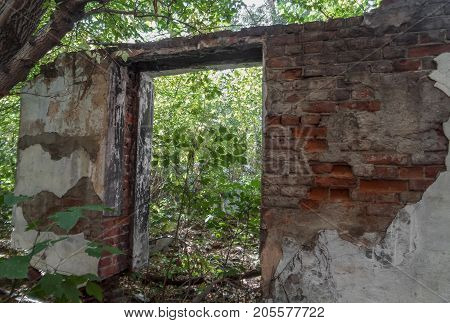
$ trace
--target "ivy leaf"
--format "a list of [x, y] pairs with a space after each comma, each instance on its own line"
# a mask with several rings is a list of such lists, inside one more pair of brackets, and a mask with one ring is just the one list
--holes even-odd
[[27, 278], [28, 274], [28, 270], [30, 259], [31, 261], [31, 255], [25, 256], [14, 256], [10, 258], [6, 259], [0, 259], [0, 278], [15, 279], [23, 279]]
[[103, 301], [103, 291], [101, 287], [101, 286], [96, 283], [89, 281], [86, 286], [86, 290], [87, 294], [94, 297], [99, 301]]
[[5, 205], [10, 207], [16, 204], [24, 201], [30, 199], [30, 197], [24, 196], [22, 195], [16, 196], [12, 194], [5, 194], [3, 198], [4, 199], [4, 203]]

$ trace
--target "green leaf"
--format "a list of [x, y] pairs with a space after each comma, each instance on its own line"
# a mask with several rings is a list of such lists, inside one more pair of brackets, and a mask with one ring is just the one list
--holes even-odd
[[78, 288], [78, 286], [73, 283], [66, 280], [61, 284], [61, 288], [63, 293], [63, 300], [73, 303], [77, 303], [81, 302], [80, 298], [82, 295]]
[[67, 232], [69, 232], [78, 222], [81, 217], [82, 217], [82, 213], [81, 209], [75, 209], [77, 210], [72, 210], [57, 212], [51, 216], [49, 218], [55, 222], [56, 224]]
[[93, 282], [89, 281], [86, 286], [86, 290], [87, 294], [94, 297], [99, 301], [103, 301], [103, 291], [100, 285], [97, 284]]
[[104, 250], [109, 253], [112, 254], [117, 255], [124, 254], [123, 251], [116, 247], [115, 247], [108, 245], [103, 245]]
[[53, 295], [55, 298], [60, 299], [63, 295], [63, 291], [61, 287], [62, 283], [63, 283], [64, 279], [63, 275], [59, 274], [51, 274], [47, 273], [40, 279], [36, 287], [34, 293], [38, 293], [43, 296], [49, 296]]
[[51, 246], [52, 246], [58, 242], [62, 241], [67, 239], [67, 237], [63, 237], [58, 239], [52, 240], [46, 240], [36, 243], [32, 249], [32, 250], [29, 255], [32, 256], [36, 255], [37, 254]]
[[4, 204], [7, 206], [12, 206], [16, 204], [30, 199], [30, 197], [19, 195], [20, 196], [16, 196], [12, 194], [5, 194], [3, 198], [4, 200]]
[[7, 259], [0, 259], [0, 278], [15, 279], [23, 279], [27, 278], [28, 274], [28, 270], [30, 259], [31, 261], [31, 256], [27, 255], [28, 256], [14, 256]]
[[26, 228], [25, 231], [38, 230], [39, 226], [43, 224], [43, 221], [40, 219], [36, 219], [28, 223]]
[[111, 254], [123, 254], [123, 253], [120, 249], [106, 244], [94, 242], [89, 242], [85, 251], [88, 255], [96, 258], [100, 258], [102, 256], [103, 252], [107, 252]]

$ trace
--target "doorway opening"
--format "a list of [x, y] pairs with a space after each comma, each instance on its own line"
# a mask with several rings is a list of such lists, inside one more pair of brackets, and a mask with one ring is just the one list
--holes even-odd
[[260, 299], [260, 276], [259, 253], [262, 143], [262, 67], [252, 67], [218, 71], [208, 70], [153, 78], [154, 98], [149, 227], [150, 245], [150, 257], [146, 277], [150, 277], [145, 299], [151, 302], [172, 301], [252, 302]]

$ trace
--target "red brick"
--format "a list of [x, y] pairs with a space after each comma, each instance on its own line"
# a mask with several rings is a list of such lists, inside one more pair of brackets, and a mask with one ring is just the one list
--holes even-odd
[[318, 201], [310, 200], [303, 200], [299, 203], [302, 208], [306, 210], [314, 210], [319, 208], [320, 204]]
[[292, 129], [293, 136], [299, 138], [325, 138], [327, 133], [327, 128], [323, 127], [300, 127]]
[[369, 163], [377, 165], [404, 165], [408, 163], [408, 155], [404, 154], [392, 153], [371, 153], [369, 154], [365, 154], [364, 157], [366, 163]]
[[284, 125], [298, 125], [300, 120], [300, 119], [298, 116], [294, 115], [282, 115], [281, 118], [281, 124]]
[[428, 43], [441, 43], [445, 42], [445, 31], [443, 30], [433, 30], [421, 33], [420, 32], [419, 39], [419, 43], [423, 44]]
[[344, 188], [354, 187], [356, 184], [356, 180], [353, 178], [343, 178], [323, 177], [316, 177], [315, 180], [316, 185], [322, 187]]
[[319, 164], [311, 165], [311, 168], [313, 172], [317, 174], [330, 173], [333, 167], [333, 165], [329, 163], [323, 163]]
[[339, 103], [339, 108], [345, 109], [349, 109], [363, 111], [367, 111], [372, 112], [379, 111], [381, 107], [381, 105], [379, 101], [356, 101], [352, 102]]
[[387, 59], [402, 58], [406, 57], [406, 49], [402, 47], [394, 47], [388, 46], [383, 49], [383, 57]]
[[279, 57], [283, 55], [284, 53], [284, 46], [268, 46], [266, 50], [266, 56], [269, 57]]
[[374, 194], [373, 192], [367, 193], [362, 193], [358, 191], [353, 191], [351, 195], [351, 197], [353, 200], [369, 202], [385, 202], [389, 203], [398, 202], [399, 200], [399, 194], [395, 193], [380, 193]]
[[292, 58], [288, 57], [274, 57], [276, 58], [271, 58], [267, 60], [266, 61], [266, 67], [271, 68], [280, 68], [291, 67], [292, 65]]
[[432, 56], [436, 56], [442, 53], [450, 51], [450, 44], [438, 44], [434, 45], [430, 45], [411, 48], [409, 49], [408, 54], [409, 57], [419, 57]]
[[344, 165], [334, 165], [331, 172], [331, 176], [337, 178], [353, 178], [353, 174], [352, 169], [350, 166]]
[[340, 201], [338, 202], [350, 201], [349, 189], [332, 189], [330, 192], [330, 200], [333, 201]]
[[361, 180], [360, 185], [359, 191], [362, 192], [384, 193], [401, 192], [408, 190], [408, 181], [392, 180]]
[[316, 187], [311, 189], [309, 193], [309, 199], [311, 200], [315, 200], [319, 201], [328, 199], [329, 195], [329, 190], [328, 188]]
[[317, 139], [315, 140], [308, 140], [305, 145], [305, 151], [309, 153], [314, 153], [326, 151], [328, 149], [328, 145], [326, 140], [323, 140]]
[[400, 193], [400, 199], [402, 202], [411, 203], [416, 203], [420, 201], [422, 197], [422, 192], [412, 191], [406, 191], [408, 192], [404, 192]]
[[321, 42], [313, 42], [305, 43], [304, 46], [304, 52], [307, 53], [317, 53], [321, 52], [321, 51], [323, 47], [323, 42], [319, 41]]
[[425, 177], [435, 179], [440, 172], [445, 171], [446, 167], [444, 166], [426, 166], [425, 169]]
[[99, 270], [99, 275], [101, 278], [105, 278], [110, 277], [120, 272], [120, 268], [118, 264], [114, 264], [116, 265], [112, 265], [105, 267], [100, 267]]
[[400, 59], [402, 60], [397, 60], [393, 62], [394, 71], [400, 72], [409, 71], [415, 71], [420, 69], [421, 65], [421, 61], [419, 60], [410, 60]]
[[112, 264], [112, 257], [110, 256], [106, 256], [102, 257], [99, 261], [98, 266], [101, 267], [106, 267]]
[[366, 88], [362, 88], [358, 89], [352, 91], [352, 98], [354, 99], [361, 100], [365, 100], [374, 98], [374, 94], [373, 90], [367, 87]]
[[298, 68], [294, 69], [290, 69], [283, 72], [282, 72], [280, 76], [281, 80], [288, 80], [286, 81], [292, 80], [296, 80], [301, 79], [302, 75], [302, 70], [301, 68]]
[[317, 114], [317, 115], [312, 114], [310, 115], [305, 115], [301, 117], [301, 123], [307, 125], [316, 125], [320, 123], [321, 117], [321, 116]]
[[425, 191], [432, 183], [433, 185], [434, 180], [426, 179], [421, 179], [423, 180], [417, 179], [415, 180], [410, 180], [409, 186], [411, 191]]
[[318, 113], [331, 113], [336, 111], [336, 105], [334, 102], [322, 101], [319, 101], [315, 102], [311, 102], [308, 107], [303, 110], [307, 112]]
[[281, 124], [281, 120], [280, 116], [273, 115], [271, 116], [267, 116], [266, 119], [266, 125], [277, 125]]
[[399, 177], [405, 179], [420, 179], [424, 177], [424, 171], [423, 167], [403, 167], [399, 169]]
[[397, 178], [399, 174], [398, 168], [394, 166], [376, 166], [374, 169], [373, 176], [383, 178]]

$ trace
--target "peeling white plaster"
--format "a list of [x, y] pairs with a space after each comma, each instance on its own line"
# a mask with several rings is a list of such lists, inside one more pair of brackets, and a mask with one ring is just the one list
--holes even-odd
[[[283, 256], [277, 268], [273, 294], [276, 301], [304, 302], [450, 302], [450, 171], [440, 173], [438, 178], [425, 192], [421, 201], [413, 205], [408, 205], [399, 212], [387, 230], [384, 236], [380, 233], [367, 233], [357, 241], [366, 241], [365, 245], [342, 239], [336, 230], [326, 230], [319, 232], [314, 246], [311, 250], [298, 244], [295, 239], [285, 238], [282, 245]], [[444, 123], [445, 135], [450, 139], [450, 120]], [[450, 54], [443, 56], [447, 61], [447, 70], [450, 65]], [[450, 153], [445, 161], [450, 168]], [[450, 72], [444, 81], [450, 83]]]
[[[87, 255], [84, 251], [89, 241], [85, 239], [84, 234], [81, 233], [76, 235], [63, 236], [67, 239], [58, 242], [53, 246], [48, 248], [34, 257], [30, 263], [36, 268], [48, 272], [55, 272], [56, 270], [61, 273], [79, 275], [89, 274], [88, 273], [97, 275], [98, 259]], [[41, 232], [38, 239], [36, 240], [38, 232], [34, 230], [26, 231], [27, 223], [23, 215], [21, 207], [15, 207], [14, 212], [14, 229], [11, 236], [12, 242], [12, 246], [17, 249], [30, 249], [37, 242], [48, 240], [56, 240], [62, 237], [51, 232]]]
[[430, 78], [436, 81], [435, 87], [441, 90], [449, 96], [450, 96], [450, 53], [443, 53], [434, 59], [437, 63], [438, 66], [436, 71], [434, 71], [430, 74]]
[[[384, 236], [380, 233], [367, 233], [357, 241], [366, 241], [365, 245], [342, 239], [336, 230], [325, 230], [319, 233], [312, 250], [300, 245], [293, 239], [285, 239], [282, 246], [283, 257], [277, 268], [274, 294], [278, 301], [331, 302], [444, 302], [450, 299], [450, 170], [440, 174], [437, 180], [428, 188], [419, 202], [413, 205], [408, 205], [399, 212], [387, 230]], [[444, 53], [437, 57], [438, 68], [429, 77], [437, 82], [434, 86], [450, 96], [450, 53]], [[444, 133], [450, 139], [450, 120], [444, 124]], [[446, 167], [450, 169], [450, 153], [446, 159]]]
[[70, 189], [83, 177], [91, 177], [95, 165], [90, 161], [89, 156], [84, 149], [79, 149], [75, 151], [68, 157], [64, 157], [58, 160], [52, 160], [50, 154], [42, 149], [42, 145], [33, 145], [20, 151], [17, 166], [17, 171], [15, 193], [17, 195], [33, 196], [43, 191], [51, 192], [60, 198]]
[[[105, 129], [104, 125], [107, 120], [107, 99], [106, 94], [107, 82], [103, 74], [92, 74], [89, 81], [73, 75], [71, 70], [66, 67], [62, 76], [44, 80], [43, 74], [24, 88], [21, 97], [21, 123], [20, 135], [36, 135], [44, 133], [55, 133], [68, 136], [84, 136], [101, 135]], [[80, 74], [81, 70], [77, 69], [76, 74]]]

